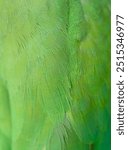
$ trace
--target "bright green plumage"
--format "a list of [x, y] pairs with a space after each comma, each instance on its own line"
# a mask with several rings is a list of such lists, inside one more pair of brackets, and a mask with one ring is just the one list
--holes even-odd
[[106, 0], [101, 1], [95, 0], [9, 0], [0, 0], [0, 150], [110, 150], [110, 1]]

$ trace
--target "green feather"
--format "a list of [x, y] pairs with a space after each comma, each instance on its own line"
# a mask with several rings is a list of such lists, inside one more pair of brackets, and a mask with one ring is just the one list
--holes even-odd
[[86, 150], [110, 150], [110, 118], [111, 114], [110, 107], [110, 1], [106, 0], [101, 1], [95, 0], [8, 0], [0, 0], [0, 150]]

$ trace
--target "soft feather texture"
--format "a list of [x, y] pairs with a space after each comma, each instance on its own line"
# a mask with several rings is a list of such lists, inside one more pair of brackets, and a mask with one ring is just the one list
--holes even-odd
[[110, 1], [106, 0], [101, 1], [95, 0], [9, 0], [0, 0], [0, 150], [86, 150], [110, 150]]

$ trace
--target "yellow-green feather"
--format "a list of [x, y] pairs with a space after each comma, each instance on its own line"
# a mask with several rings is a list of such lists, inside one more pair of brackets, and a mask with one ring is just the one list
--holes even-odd
[[101, 1], [95, 0], [53, 0], [24, 0], [0, 0], [0, 149], [5, 150], [91, 150], [110, 150], [110, 1], [105, 0]]

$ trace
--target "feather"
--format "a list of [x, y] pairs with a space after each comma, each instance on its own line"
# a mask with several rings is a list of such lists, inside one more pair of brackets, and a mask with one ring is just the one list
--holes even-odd
[[106, 0], [101, 1], [95, 0], [53, 0], [26, 0], [0, 0], [0, 81], [0, 149], [5, 150], [91, 150], [110, 150], [110, 121], [111, 117], [110, 113], [110, 1]]

